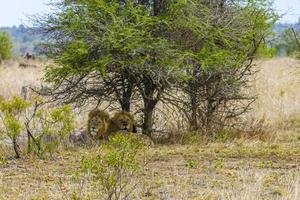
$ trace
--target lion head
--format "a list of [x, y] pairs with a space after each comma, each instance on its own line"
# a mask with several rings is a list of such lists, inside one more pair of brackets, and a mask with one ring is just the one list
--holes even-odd
[[121, 132], [134, 132], [134, 120], [133, 115], [128, 112], [123, 111], [119, 111], [114, 114], [110, 121], [109, 128], [108, 132], [110, 133]]
[[100, 109], [95, 109], [91, 111], [90, 110], [88, 117], [88, 133], [92, 138], [97, 139], [105, 138], [106, 137], [109, 121], [109, 115], [107, 112], [99, 110]]

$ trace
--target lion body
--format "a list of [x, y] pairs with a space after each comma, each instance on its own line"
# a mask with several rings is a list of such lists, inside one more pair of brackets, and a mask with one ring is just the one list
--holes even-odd
[[87, 132], [90, 137], [94, 139], [100, 139], [107, 138], [108, 134], [107, 130], [108, 130], [109, 123], [110, 119], [109, 120], [109, 115], [107, 112], [99, 110], [100, 109], [95, 109], [91, 111], [90, 110], [88, 117]]

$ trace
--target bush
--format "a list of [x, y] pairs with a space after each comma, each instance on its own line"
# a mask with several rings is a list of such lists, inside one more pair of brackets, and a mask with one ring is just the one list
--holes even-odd
[[[56, 150], [60, 143], [65, 144], [66, 137], [70, 132], [74, 130], [74, 117], [70, 105], [64, 105], [64, 106], [50, 110], [45, 108], [40, 109], [36, 114], [34, 118], [32, 126], [34, 127], [34, 135], [29, 145], [33, 145], [33, 150], [32, 152], [36, 155], [40, 157], [44, 157], [46, 153], [51, 154]], [[29, 154], [31, 151], [29, 148]]]
[[269, 47], [265, 44], [263, 44], [258, 48], [257, 57], [260, 58], [272, 58], [276, 56], [277, 54], [277, 49], [275, 48]]
[[0, 112], [1, 119], [5, 128], [3, 129], [5, 130], [1, 130], [1, 133], [7, 135], [12, 141], [15, 153], [16, 153], [16, 158], [20, 158], [20, 149], [17, 140], [21, 133], [23, 128], [23, 125], [20, 118], [21, 118], [21, 115], [26, 109], [31, 104], [18, 97], [13, 97], [12, 100], [5, 101], [3, 98], [0, 101], [0, 108], [1, 114]]
[[2, 56], [2, 59], [10, 59], [12, 55], [12, 48], [13, 46], [10, 40], [10, 38], [6, 32], [0, 32], [0, 59]]
[[14, 96], [11, 100], [5, 100], [0, 97], [0, 115], [4, 128], [0, 132], [0, 136], [8, 136], [12, 141], [15, 153], [17, 158], [21, 158], [21, 150], [17, 140], [19, 136], [27, 130], [28, 140], [28, 147], [27, 152], [30, 153], [32, 152], [40, 157], [44, 156], [47, 153], [52, 154], [61, 142], [65, 142], [67, 134], [74, 130], [74, 118], [70, 105], [65, 105], [58, 108], [50, 108], [41, 106], [42, 104], [35, 103], [35, 106], [19, 97]]
[[125, 199], [130, 195], [133, 190], [135, 186], [131, 181], [133, 175], [135, 175], [140, 168], [140, 165], [137, 159], [137, 153], [141, 150], [143, 146], [138, 137], [132, 135], [118, 134], [112, 137], [111, 137], [108, 144], [101, 145], [97, 155], [92, 156], [83, 158], [81, 164], [83, 171], [88, 174], [91, 174], [93, 178], [97, 183], [98, 188], [95, 189], [104, 194], [103, 199], [117, 199]]

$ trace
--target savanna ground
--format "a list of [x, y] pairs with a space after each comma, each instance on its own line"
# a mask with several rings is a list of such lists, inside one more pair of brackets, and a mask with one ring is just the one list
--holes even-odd
[[[211, 142], [204, 138], [186, 136], [183, 141], [194, 141], [193, 143], [166, 145], [158, 145], [141, 152], [139, 156], [141, 163], [145, 158], [147, 163], [130, 184], [136, 188], [133, 193], [133, 199], [233, 199], [300, 199], [300, 80], [300, 64], [295, 60], [288, 58], [276, 58], [271, 60], [257, 61], [257, 67], [260, 71], [253, 82], [252, 92], [259, 95], [252, 111], [244, 118], [258, 123], [258, 129], [263, 131], [263, 137], [241, 137], [234, 139], [221, 138], [217, 141]], [[96, 148], [73, 148], [68, 150], [64, 150], [50, 159], [43, 160], [32, 157], [25, 157], [19, 160], [9, 159], [0, 165], [0, 199], [69, 199], [74, 191], [89, 199], [96, 199], [102, 196], [93, 187], [94, 182], [90, 178], [76, 177], [82, 157], [96, 151]], [[10, 61], [0, 68], [0, 93], [6, 97], [19, 93], [23, 85], [38, 85], [43, 72], [43, 67], [20, 69], [16, 62]], [[77, 120], [80, 127], [84, 125], [84, 113]], [[5, 150], [1, 150], [1, 153], [10, 153]]]

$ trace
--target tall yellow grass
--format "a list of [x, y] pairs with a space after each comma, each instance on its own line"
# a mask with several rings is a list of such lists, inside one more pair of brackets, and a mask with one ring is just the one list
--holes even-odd
[[45, 64], [42, 62], [37, 61], [33, 63], [38, 67], [34, 68], [35, 67], [21, 68], [19, 66], [19, 62], [14, 60], [12, 61], [8, 61], [1, 66], [0, 67], [0, 93], [3, 97], [8, 98], [15, 95], [20, 95], [21, 90], [22, 86], [40, 86]]
[[[253, 104], [253, 108], [247, 115], [247, 116], [258, 120], [264, 118], [268, 124], [275, 124], [296, 117], [300, 117], [300, 61], [290, 58], [272, 58], [274, 59], [256, 61], [256, 66], [259, 71], [256, 75], [251, 85], [252, 86], [249, 92], [258, 96], [257, 101]], [[3, 97], [8, 98], [14, 95], [19, 95], [21, 90], [22, 86], [41, 86], [41, 79], [44, 73], [46, 63], [39, 61], [35, 61], [36, 68], [28, 67], [30, 68], [19, 68], [19, 61], [9, 61], [0, 67], [0, 93]], [[80, 124], [84, 125], [84, 121]], [[81, 116], [78, 118], [85, 118]], [[86, 113], [83, 114], [85, 117]]]
[[296, 117], [300, 117], [300, 61], [290, 58], [275, 58], [268, 60], [256, 61], [257, 68], [259, 71], [256, 75], [255, 79], [252, 83], [251, 93], [256, 94], [258, 98], [253, 106], [253, 110], [249, 113], [253, 118], [258, 119], [264, 118], [268, 124], [276, 124], [279, 122], [285, 121]]

